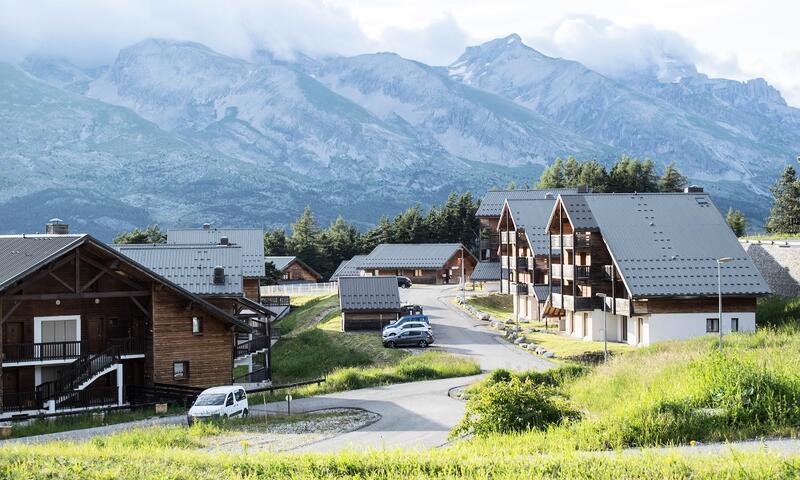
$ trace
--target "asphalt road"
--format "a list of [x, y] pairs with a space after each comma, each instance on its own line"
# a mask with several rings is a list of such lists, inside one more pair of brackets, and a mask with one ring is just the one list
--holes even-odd
[[[473, 383], [481, 377], [476, 376], [379, 387], [295, 400], [292, 405], [293, 411], [305, 411], [339, 407], [360, 408], [382, 415], [380, 420], [365, 428], [302, 447], [295, 451], [327, 452], [351, 449], [356, 450], [374, 450], [400, 448], [409, 449], [429, 449], [446, 443], [449, 432], [464, 415], [464, 402], [450, 398], [448, 390]], [[432, 348], [472, 358], [486, 371], [501, 368], [516, 370], [542, 370], [553, 368], [553, 364], [509, 344], [498, 333], [486, 328], [485, 323], [474, 319], [453, 305], [451, 299], [456, 292], [454, 287], [427, 286], [401, 290], [402, 302], [419, 304], [430, 318], [436, 340]], [[254, 411], [286, 412], [286, 403], [274, 403], [266, 406], [252, 407]]]

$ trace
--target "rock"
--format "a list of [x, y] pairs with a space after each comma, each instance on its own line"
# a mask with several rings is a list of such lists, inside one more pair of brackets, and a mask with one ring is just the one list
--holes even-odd
[[555, 357], [555, 353], [550, 351], [546, 351], [542, 356], [546, 358], [551, 358]]
[[535, 351], [536, 354], [541, 355], [545, 353], [546, 351], [547, 350], [543, 347], [540, 346], [536, 348]]
[[490, 319], [490, 315], [486, 313], [481, 313], [479, 317], [481, 321], [482, 320], [485, 321], [489, 321]]
[[524, 343], [520, 343], [519, 346], [524, 349], [527, 349], [527, 345], [529, 344]]
[[513, 319], [510, 319], [510, 318], [505, 321], [506, 324], [511, 325], [515, 324], [517, 322]]
[[517, 337], [514, 341], [515, 344], [521, 344], [525, 342], [525, 341], [524, 337]]

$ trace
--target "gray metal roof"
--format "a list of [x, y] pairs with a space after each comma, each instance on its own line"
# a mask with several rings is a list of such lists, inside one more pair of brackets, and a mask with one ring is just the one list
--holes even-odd
[[595, 194], [579, 196], [562, 196], [571, 220], [586, 228], [593, 226], [599, 229], [625, 283], [634, 297], [667, 296], [697, 296], [717, 294], [717, 257], [732, 257], [734, 261], [722, 265], [722, 293], [729, 295], [749, 295], [768, 294], [770, 290], [751, 259], [746, 253], [707, 193], [662, 194]]
[[329, 281], [338, 281], [338, 278], [344, 276], [359, 276], [359, 269], [363, 260], [368, 256], [366, 255], [357, 255], [349, 260], [343, 260], [332, 275]]
[[475, 268], [470, 278], [473, 281], [495, 281], [501, 279], [501, 266], [500, 262], [494, 262], [482, 261], [477, 263]]
[[399, 289], [396, 276], [341, 276], [339, 280], [339, 294], [341, 311], [399, 311], [400, 305]]
[[[449, 259], [458, 252], [462, 245], [458, 243], [444, 243], [440, 244], [379, 244], [361, 263], [361, 269], [441, 269]], [[465, 249], [465, 255], [473, 255], [471, 254]]]
[[550, 240], [547, 231], [548, 222], [556, 202], [555, 198], [551, 199], [523, 200], [508, 200], [508, 204], [512, 219], [517, 229], [524, 229], [527, 240], [533, 250], [535, 255], [548, 255], [550, 247]]
[[538, 303], [542, 303], [542, 304], [546, 303], [549, 297], [550, 293], [550, 289], [548, 285], [533, 285], [532, 288], [535, 295]]
[[[197, 245], [141, 244], [126, 244], [124, 245], [110, 245], [114, 249], [192, 293], [200, 295], [243, 295], [242, 268], [241, 263], [242, 257], [241, 246]], [[214, 269], [217, 265], [225, 268], [225, 283], [217, 285], [213, 283]]]
[[499, 217], [506, 200], [529, 200], [544, 199], [547, 193], [551, 193], [554, 198], [560, 194], [578, 193], [576, 188], [555, 188], [553, 189], [528, 189], [488, 191], [483, 198], [476, 213], [476, 217]]
[[186, 229], [168, 229], [167, 234], [167, 244], [200, 245], [210, 245], [219, 244], [221, 237], [227, 237], [231, 243], [241, 247], [242, 256], [241, 263], [242, 272], [245, 277], [265, 277], [264, 234], [263, 229], [253, 228], [212, 228], [206, 229], [202, 228]]
[[39, 268], [45, 263], [61, 252], [71, 250], [74, 246], [83, 242], [87, 235], [2, 235], [0, 239], [0, 290], [15, 282], [30, 272]]

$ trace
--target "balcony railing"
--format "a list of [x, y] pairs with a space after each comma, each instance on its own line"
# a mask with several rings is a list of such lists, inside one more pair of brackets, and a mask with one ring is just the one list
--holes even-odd
[[75, 359], [81, 356], [82, 346], [82, 341], [64, 341], [60, 342], [27, 343], [21, 344], [3, 344], [3, 362], [34, 362]]
[[118, 347], [119, 354], [123, 356], [128, 355], [141, 355], [145, 353], [145, 342], [143, 337], [129, 337], [127, 338], [113, 338], [109, 339], [109, 343], [114, 346]]
[[517, 269], [521, 269], [525, 270], [529, 269], [530, 262], [528, 257], [517, 257]]
[[514, 287], [517, 295], [528, 295], [529, 291], [529, 285], [526, 283], [516, 283]]
[[576, 311], [589, 311], [595, 308], [596, 300], [592, 297], [576, 297], [571, 295], [555, 293], [552, 294], [552, 306], [558, 308], [565, 310]]
[[562, 236], [558, 235], [551, 235], [552, 248], [560, 248], [562, 245], [562, 237], [563, 239], [563, 248], [587, 248], [591, 247], [591, 242], [590, 237], [582, 235], [575, 237], [571, 234], [567, 234]]
[[603, 265], [603, 278], [609, 280], [613, 280], [614, 278], [614, 272], [613, 265]]
[[591, 277], [591, 266], [586, 265], [556, 264], [554, 263], [551, 267], [551, 273], [554, 278], [571, 279], [586, 279]]
[[3, 403], [0, 411], [5, 412], [16, 412], [28, 410], [38, 410], [41, 406], [38, 400], [37, 393], [32, 391], [33, 392], [20, 392], [10, 393], [4, 392], [2, 395], [2, 399]]

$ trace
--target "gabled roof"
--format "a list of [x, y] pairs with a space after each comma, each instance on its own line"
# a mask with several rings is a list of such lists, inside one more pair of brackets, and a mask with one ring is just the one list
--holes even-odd
[[348, 260], [343, 260], [332, 275], [329, 281], [338, 281], [338, 278], [344, 276], [358, 276], [359, 272], [358, 271], [362, 262], [368, 255], [357, 255]]
[[476, 213], [476, 217], [499, 217], [506, 200], [529, 200], [544, 199], [549, 192], [553, 198], [560, 194], [577, 193], [577, 188], [556, 188], [554, 189], [528, 189], [488, 191], [484, 196]]
[[77, 245], [83, 243], [85, 235], [1, 235], [0, 240], [0, 291], [31, 272], [37, 270], [45, 263], [62, 252], [71, 250]]
[[400, 307], [399, 289], [396, 276], [362, 276], [350, 277], [344, 276], [339, 278], [339, 290], [340, 306], [342, 311], [385, 311], [394, 312], [399, 311]]
[[470, 278], [473, 281], [495, 281], [501, 279], [501, 266], [500, 262], [494, 262], [482, 261], [477, 263], [475, 268]]
[[633, 297], [672, 296], [701, 296], [717, 294], [717, 258], [732, 257], [733, 261], [722, 266], [722, 293], [728, 295], [758, 295], [770, 293], [768, 286], [710, 198], [707, 193], [659, 193], [655, 194], [594, 194], [578, 196], [564, 195], [559, 197], [576, 229], [599, 229], [623, 280]]
[[[461, 243], [443, 243], [441, 244], [379, 244], [361, 263], [360, 269], [439, 269], [463, 247]], [[475, 257], [469, 251], [464, 248], [465, 256]]]
[[289, 267], [292, 263], [296, 262], [320, 280], [323, 277], [311, 267], [296, 256], [265, 256], [265, 262], [273, 264], [278, 271], [282, 271]]
[[[242, 258], [241, 246], [203, 245], [136, 244], [111, 245], [110, 246], [133, 260], [166, 278], [192, 293], [200, 295], [243, 295]], [[221, 284], [214, 284], [214, 269], [218, 266], [223, 266], [225, 274], [225, 282]]]
[[244, 277], [265, 277], [264, 254], [264, 230], [257, 228], [212, 228], [172, 229], [167, 230], [167, 244], [197, 245], [210, 245], [219, 244], [221, 237], [227, 237], [230, 243], [241, 247], [241, 266]]
[[102, 242], [86, 234], [72, 235], [29, 235], [0, 235], [0, 292], [6, 288], [82, 245], [88, 244], [125, 263], [139, 273], [155, 281], [165, 285], [177, 293], [190, 299], [201, 308], [223, 320], [245, 331], [252, 330], [249, 326], [198, 296]]
[[517, 229], [524, 229], [528, 243], [533, 250], [535, 255], [549, 255], [550, 243], [549, 235], [546, 230], [548, 225], [552, 210], [556, 202], [555, 198], [552, 199], [522, 200], [508, 200], [506, 204], [514, 224]]

